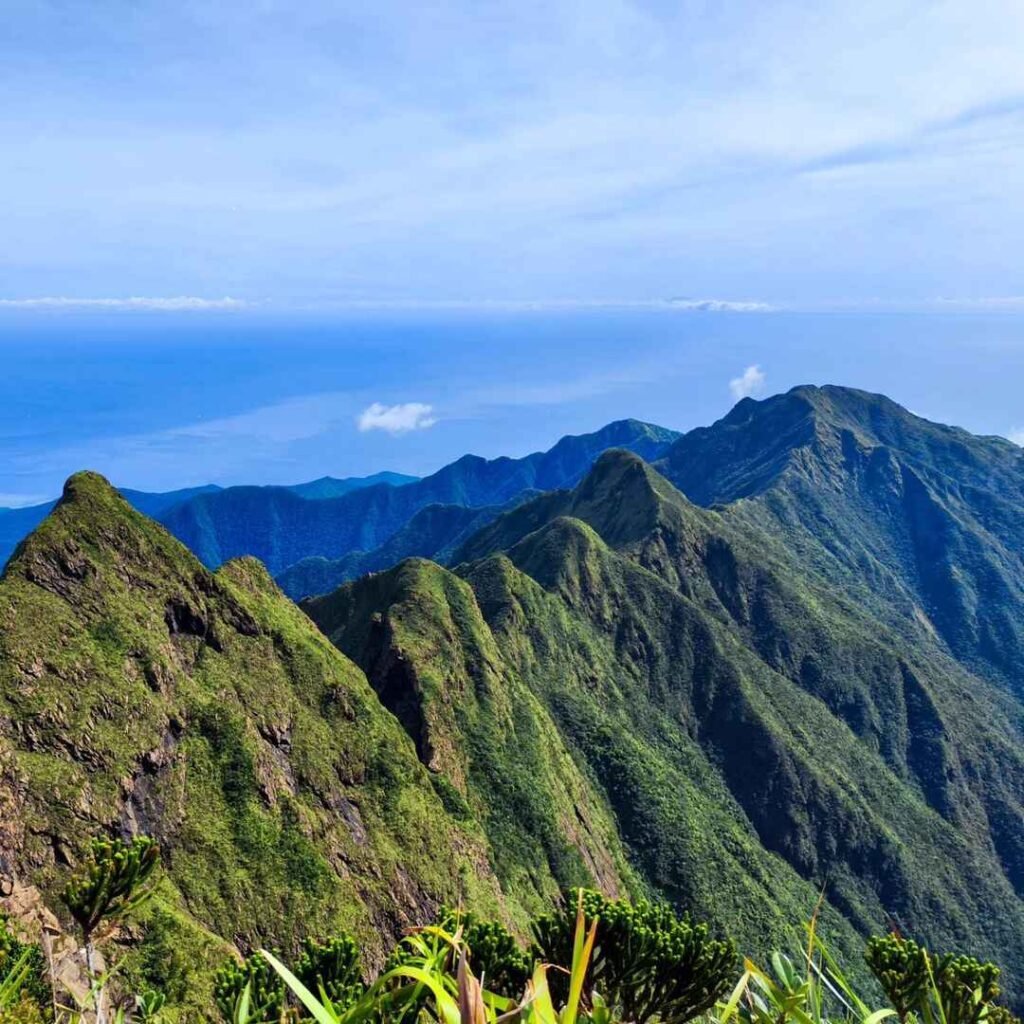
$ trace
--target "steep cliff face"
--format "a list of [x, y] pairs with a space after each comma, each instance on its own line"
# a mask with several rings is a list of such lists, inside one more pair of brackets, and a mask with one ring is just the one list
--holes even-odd
[[50, 896], [91, 835], [104, 831], [149, 833], [160, 840], [168, 876], [161, 900], [181, 929], [213, 933], [244, 947], [268, 942], [288, 948], [299, 936], [344, 926], [363, 938], [372, 960], [410, 923], [428, 917], [442, 901], [478, 902], [506, 919], [519, 913], [515, 899], [503, 896], [491, 867], [487, 838], [470, 817], [460, 821], [446, 808], [402, 727], [381, 704], [360, 670], [326, 641], [253, 560], [234, 561], [212, 574], [160, 527], [138, 514], [98, 476], [83, 473], [69, 480], [60, 504], [12, 559], [0, 583], [0, 865], [6, 877], [36, 883]]
[[309, 602], [305, 608], [335, 643], [363, 668], [385, 706], [392, 710], [413, 738], [420, 756], [456, 804], [481, 823], [494, 849], [495, 869], [503, 885], [538, 910], [567, 886], [596, 883], [609, 892], [642, 892], [615, 828], [607, 802], [595, 791], [570, 755], [548, 708], [508, 665], [482, 615], [472, 588], [463, 580], [431, 562], [414, 558], [385, 573], [368, 577], [334, 595]]

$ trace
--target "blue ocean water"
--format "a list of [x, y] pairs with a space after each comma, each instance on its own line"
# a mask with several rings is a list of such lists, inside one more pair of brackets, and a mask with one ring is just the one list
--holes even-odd
[[[389, 469], [423, 475], [466, 452], [518, 455], [549, 446], [564, 433], [578, 433], [629, 415], [685, 430], [723, 416], [735, 400], [729, 382], [756, 364], [764, 375], [764, 395], [802, 383], [840, 383], [886, 393], [921, 415], [985, 433], [1011, 434], [1024, 428], [1024, 316], [1008, 314], [893, 314], [704, 313], [666, 309], [349, 312], [345, 313], [4, 313], [0, 318], [0, 505], [28, 504], [59, 493], [64, 477], [81, 468], [97, 469], [122, 486], [161, 490], [202, 483], [279, 483]], [[357, 430], [358, 413], [372, 404], [427, 403], [437, 421], [431, 428], [398, 436]]]

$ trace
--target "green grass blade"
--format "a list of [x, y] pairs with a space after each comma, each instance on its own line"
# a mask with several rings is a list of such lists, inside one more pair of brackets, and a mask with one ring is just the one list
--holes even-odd
[[318, 1024], [338, 1024], [339, 1019], [330, 1012], [302, 983], [291, 971], [266, 950], [260, 950], [260, 954], [282, 978], [291, 990], [311, 1014]]

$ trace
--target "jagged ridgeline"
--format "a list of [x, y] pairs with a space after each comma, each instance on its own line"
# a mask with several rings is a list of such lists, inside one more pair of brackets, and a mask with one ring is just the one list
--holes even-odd
[[1024, 457], [1016, 446], [924, 422], [882, 399], [840, 389], [801, 389], [765, 402], [743, 402], [720, 424], [651, 446], [654, 467], [630, 451], [606, 451], [574, 487], [487, 507], [482, 529], [474, 511], [422, 508], [442, 524], [449, 568], [414, 557], [295, 607], [254, 560], [231, 561], [213, 573], [94, 474], [74, 476], [55, 511], [13, 556], [0, 585], [0, 869], [50, 900], [93, 833], [142, 831], [159, 839], [167, 871], [140, 933], [141, 961], [218, 962], [225, 942], [296, 950], [300, 937], [347, 929], [378, 957], [403, 928], [460, 902], [520, 930], [565, 887], [594, 886], [611, 895], [663, 897], [719, 928], [756, 956], [789, 942], [822, 896], [821, 926], [849, 963], [860, 962], [864, 935], [896, 928], [932, 946], [999, 962], [1008, 996], [1020, 1006], [1024, 973], [1024, 725], [1021, 642], [1024, 631]]
[[143, 831], [160, 841], [167, 872], [157, 901], [147, 912], [151, 940], [184, 971], [221, 962], [225, 942], [288, 949], [306, 934], [327, 935], [341, 927], [360, 937], [371, 958], [388, 950], [405, 925], [429, 919], [440, 904], [479, 904], [498, 917], [513, 921], [524, 912], [513, 890], [503, 893], [491, 866], [487, 840], [471, 816], [452, 813], [399, 723], [381, 704], [360, 670], [326, 641], [298, 608], [281, 595], [259, 562], [241, 559], [212, 574], [163, 529], [134, 510], [99, 476], [85, 472], [70, 479], [56, 509], [16, 552], [0, 581], [0, 864], [7, 888], [35, 885], [54, 911], [60, 886], [95, 834]]
[[[1006, 577], [999, 651], [979, 640], [992, 671], [960, 653], [928, 617], [932, 606], [908, 598], [941, 568], [888, 540], [906, 529], [925, 533], [912, 480], [926, 474], [918, 432], [951, 445], [958, 481], [933, 466], [930, 487], [981, 508], [991, 532], [1021, 523], [965, 475], [965, 464], [989, 461], [978, 472], [1002, 471], [1009, 496], [1021, 463], [1015, 447], [903, 416], [894, 436], [872, 434], [867, 426], [892, 410], [867, 395], [809, 389], [785, 398], [793, 423], [750, 424], [744, 407], [717, 429], [731, 438], [735, 452], [721, 452], [722, 441], [687, 434], [661, 464], [699, 481], [706, 476], [688, 455], [701, 439], [717, 459], [733, 461], [734, 504], [708, 509], [693, 504], [652, 468], [628, 452], [607, 452], [577, 489], [542, 496], [498, 518], [454, 553], [455, 572], [415, 559], [303, 604], [317, 623], [358, 664], [415, 741], [421, 760], [457, 787], [500, 852], [513, 823], [536, 822], [534, 834], [550, 834], [551, 778], [578, 785], [579, 827], [558, 826], [560, 838], [610, 818], [616, 841], [602, 847], [629, 864], [622, 874], [725, 926], [748, 948], [765, 948], [824, 891], [826, 924], [852, 949], [853, 934], [892, 927], [1003, 962], [1011, 989], [1024, 961], [1024, 918], [1020, 845], [1024, 760], [1020, 705], [1000, 682], [1023, 612]], [[946, 532], [929, 556], [982, 595], [989, 565], [959, 558], [975, 541]], [[864, 464], [898, 466], [910, 496], [896, 498], [890, 479], [877, 506]], [[573, 774], [537, 770], [536, 743], [548, 737], [566, 749]], [[873, 567], [865, 550], [865, 523], [874, 524], [875, 555], [889, 543], [900, 553]], [[903, 602], [873, 590], [872, 572], [883, 572]], [[556, 876], [570, 864], [551, 848], [543, 850]], [[991, 555], [1012, 567], [1012, 537]], [[850, 423], [844, 404], [861, 410], [861, 427]], [[763, 448], [776, 448], [775, 466], [766, 466]], [[748, 426], [746, 436], [733, 436], [737, 419]], [[581, 867], [603, 870], [593, 853]], [[769, 402], [748, 404], [778, 416]]]

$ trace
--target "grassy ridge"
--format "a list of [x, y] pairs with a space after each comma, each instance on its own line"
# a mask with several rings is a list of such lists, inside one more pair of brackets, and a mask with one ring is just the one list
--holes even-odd
[[[720, 512], [695, 507], [636, 456], [607, 453], [575, 491], [546, 495], [497, 519], [462, 548], [457, 573], [468, 582], [493, 643], [461, 643], [461, 657], [524, 685], [547, 711], [597, 801], [608, 807], [641, 884], [728, 926], [750, 949], [765, 950], [821, 887], [841, 946], [893, 919], [912, 932], [1016, 965], [1024, 948], [1024, 915], [1011, 859], [1023, 764], [1017, 723], [1000, 714], [1007, 701], [998, 688], [970, 675], [935, 641], [914, 647], [797, 563], [787, 547]], [[405, 564], [306, 605], [316, 622], [361, 665], [380, 694], [382, 665], [397, 658], [417, 678], [445, 672], [455, 659], [438, 637], [461, 637], [469, 616], [425, 612], [424, 586], [409, 583], [432, 575], [432, 602], [452, 600], [451, 573], [425, 563]], [[473, 756], [459, 731], [439, 719], [434, 727], [454, 749]], [[380, 636], [375, 646], [359, 641], [361, 623], [373, 620]], [[411, 616], [424, 635], [410, 643], [398, 627]], [[405, 687], [403, 699], [417, 704], [419, 691]]]
[[272, 941], [287, 949], [301, 933], [343, 927], [362, 937], [371, 956], [381, 956], [405, 923], [444, 902], [479, 901], [506, 917], [515, 898], [503, 896], [489, 868], [485, 839], [473, 820], [460, 820], [447, 810], [399, 723], [383, 709], [360, 671], [326, 642], [255, 561], [233, 562], [213, 575], [161, 528], [134, 511], [99, 477], [84, 473], [69, 480], [62, 502], [10, 563], [0, 585], [0, 799], [18, 812], [5, 813], [0, 852], [6, 871], [53, 893], [91, 834], [143, 830], [160, 840], [169, 869], [150, 941], [174, 945], [183, 929], [201, 943], [209, 931], [246, 947]]
[[[1024, 715], [1018, 690], [1024, 504], [1019, 453], [1005, 445], [921, 422], [859, 393], [802, 389], [763, 403], [742, 403], [720, 425], [682, 437], [659, 465], [680, 488], [629, 451], [608, 451], [572, 489], [548, 492], [497, 516], [451, 553], [452, 569], [414, 558], [302, 605], [324, 634], [280, 592], [260, 563], [240, 558], [213, 572], [91, 473], [73, 477], [59, 506], [13, 558], [0, 582], [0, 862], [18, 882], [35, 882], [48, 903], [92, 833], [150, 833], [161, 842], [168, 869], [126, 970], [145, 978], [147, 965], [171, 958], [180, 983], [231, 944], [294, 950], [300, 936], [351, 930], [378, 962], [403, 925], [462, 902], [520, 932], [567, 886], [593, 886], [630, 897], [662, 897], [713, 922], [762, 958], [823, 898], [820, 917], [838, 950], [857, 963], [863, 935], [898, 927], [935, 945], [993, 960], [1007, 969], [1007, 994], [1018, 1004], [1024, 956]], [[567, 473], [568, 462], [548, 455], [547, 472]]]

